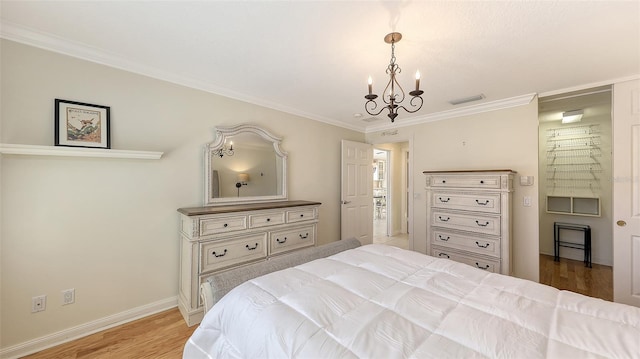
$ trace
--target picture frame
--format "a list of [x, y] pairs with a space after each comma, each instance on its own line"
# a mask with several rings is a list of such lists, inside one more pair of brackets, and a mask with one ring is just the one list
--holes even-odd
[[55, 146], [80, 147], [110, 149], [110, 107], [106, 106], [78, 102], [59, 99], [55, 99]]

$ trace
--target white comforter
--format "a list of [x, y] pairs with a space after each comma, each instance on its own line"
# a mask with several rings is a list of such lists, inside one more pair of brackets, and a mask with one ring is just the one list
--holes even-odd
[[305, 358], [466, 358], [489, 357], [520, 358], [640, 358], [640, 308], [622, 305], [559, 290], [533, 282], [487, 272], [451, 261], [383, 245], [368, 245], [251, 280], [231, 291], [210, 310], [185, 347], [184, 358], [286, 358], [290, 357]]

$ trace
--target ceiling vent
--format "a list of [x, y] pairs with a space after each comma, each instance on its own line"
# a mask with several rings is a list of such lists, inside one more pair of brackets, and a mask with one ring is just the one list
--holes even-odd
[[481, 94], [473, 96], [464, 98], [463, 98], [452, 100], [448, 102], [452, 105], [458, 105], [462, 104], [481, 100], [485, 98], [485, 94]]

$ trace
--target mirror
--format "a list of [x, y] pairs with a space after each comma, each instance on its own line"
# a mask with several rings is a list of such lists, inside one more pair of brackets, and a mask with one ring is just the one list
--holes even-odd
[[286, 164], [287, 154], [280, 149], [281, 138], [275, 136], [260, 127], [248, 124], [242, 124], [236, 126], [216, 128], [216, 140], [205, 146], [205, 205], [222, 205], [240, 203], [254, 203], [283, 200], [287, 200], [286, 185]]

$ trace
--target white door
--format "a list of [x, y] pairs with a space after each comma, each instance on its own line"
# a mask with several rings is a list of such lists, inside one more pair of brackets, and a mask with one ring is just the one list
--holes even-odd
[[356, 238], [363, 244], [371, 244], [373, 240], [373, 146], [365, 143], [342, 140], [342, 168], [341, 175], [342, 179], [341, 196], [341, 239]]
[[634, 80], [614, 85], [613, 106], [613, 196], [613, 264], [614, 286], [614, 301], [633, 305], [640, 306], [640, 80]]

